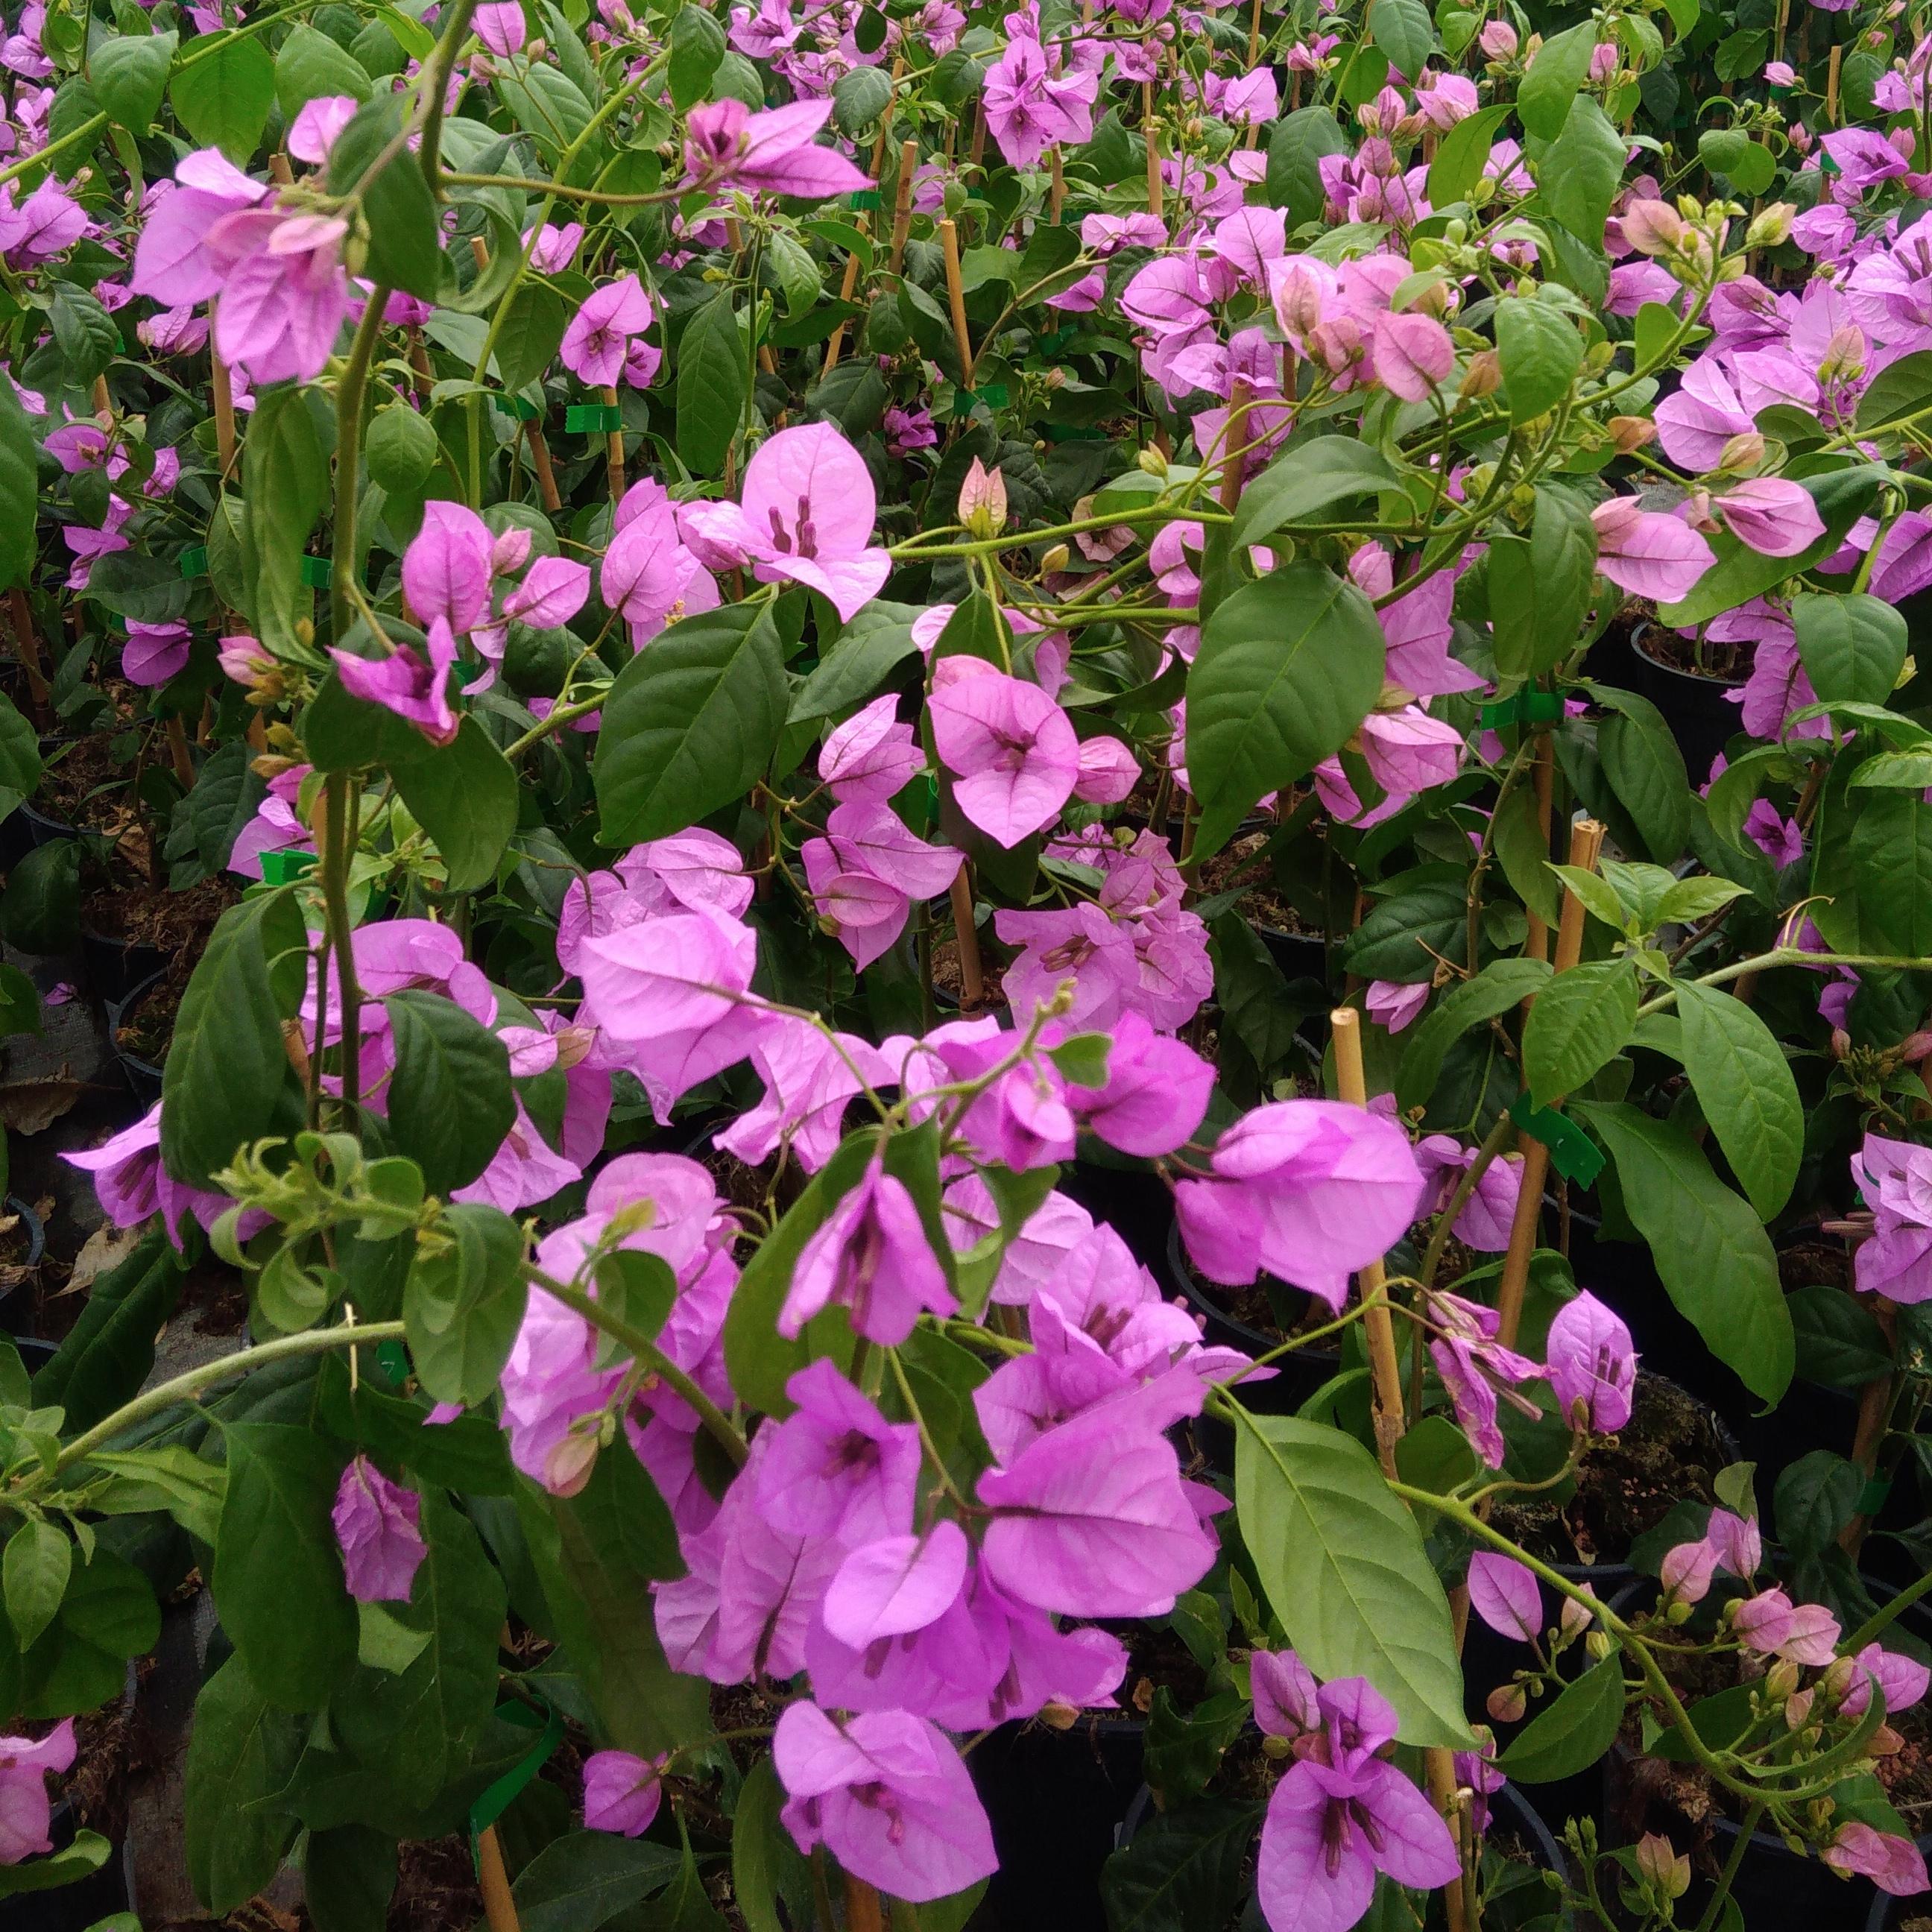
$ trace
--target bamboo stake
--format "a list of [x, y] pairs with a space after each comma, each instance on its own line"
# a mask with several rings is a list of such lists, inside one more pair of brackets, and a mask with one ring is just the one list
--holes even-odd
[[1228, 410], [1222, 436], [1222, 470], [1219, 488], [1219, 502], [1222, 511], [1232, 516], [1238, 502], [1244, 484], [1245, 464], [1243, 453], [1248, 439], [1248, 412], [1251, 392], [1245, 378], [1237, 376], [1231, 384]]
[[[1531, 1258], [1534, 1249], [1544, 1189], [1547, 1176], [1549, 1151], [1543, 1142], [1526, 1133], [1519, 1136], [1525, 1162], [1498, 1292], [1498, 1344], [1514, 1348], [1520, 1327]], [[1575, 966], [1580, 959], [1586, 909], [1573, 890], [1566, 889], [1562, 908], [1552, 970], [1559, 974]], [[1604, 826], [1596, 821], [1584, 818], [1572, 827], [1568, 856], [1569, 865], [1587, 872], [1595, 870], [1604, 836]]]
[[236, 418], [230, 375], [216, 345], [219, 302], [211, 302], [209, 316], [209, 336], [213, 393], [218, 449], [224, 480], [233, 471], [236, 448]]
[[971, 388], [974, 360], [966, 316], [959, 251], [956, 226], [950, 218], [941, 220], [938, 226], [944, 254], [946, 275], [951, 314], [962, 368], [961, 386]]
[[[611, 498], [614, 506], [620, 501], [626, 489], [625, 456], [622, 428], [607, 431], [607, 465]], [[599, 389], [600, 398], [607, 408], [618, 408], [618, 398], [614, 387], [605, 386]]]
[[113, 412], [111, 396], [104, 373], [95, 377], [92, 386], [92, 397], [98, 418], [104, 428], [112, 425]]
[[[1394, 1450], [1406, 1428], [1401, 1371], [1390, 1316], [1384, 1263], [1378, 1258], [1364, 1265], [1359, 1272], [1359, 1284], [1373, 1385], [1376, 1436], [1383, 1471], [1391, 1480], [1398, 1474]], [[1367, 1101], [1360, 1035], [1360, 1016], [1352, 1008], [1340, 1006], [1330, 1013], [1337, 1082], [1341, 1100], [1350, 1105], [1366, 1109]]]
[[968, 862], [963, 860], [949, 890], [962, 977], [962, 1005], [968, 1012], [976, 1011], [984, 997], [984, 981], [974, 915], [974, 896]]
[[1048, 218], [1050, 224], [1058, 226], [1060, 224], [1066, 196], [1066, 189], [1060, 146], [1056, 142], [1049, 148], [1050, 182], [1048, 202]]
[[[1890, 1420], [1898, 1388], [1896, 1376], [1888, 1372], [1864, 1385], [1860, 1392], [1856, 1430], [1850, 1460], [1862, 1469], [1869, 1483], [1877, 1473], [1880, 1450]], [[1856, 1558], [1870, 1526], [1871, 1515], [1862, 1512], [1854, 1516], [1840, 1532], [1837, 1540], [1840, 1549]], [[1895, 1306], [1882, 1296], [1874, 1296], [1874, 1313], [1888, 1345], [1896, 1345]]]
[[[828, 342], [821, 368], [821, 376], [835, 368], [842, 355], [847, 322], [842, 319], [836, 326]], [[872, 154], [870, 172], [876, 188], [880, 176], [892, 117], [890, 112], [882, 120]], [[848, 255], [839, 298], [842, 303], [850, 303], [856, 291], [860, 268], [859, 254], [855, 250]], [[860, 212], [856, 225], [860, 233], [869, 238], [874, 225], [869, 210]], [[892, 77], [896, 90], [904, 70], [903, 56], [895, 59]]]
[[490, 1932], [521, 1932], [520, 1922], [494, 1826], [484, 1828], [478, 1840], [478, 1875]]
[[44, 708], [48, 699], [48, 684], [46, 673], [46, 662], [33, 621], [32, 608], [23, 589], [15, 587], [8, 593], [16, 650], [28, 684], [32, 703], [37, 710]]
[[554, 513], [562, 508], [562, 503], [546, 440], [538, 422], [532, 418], [524, 423], [526, 441], [538, 486], [540, 500], [546, 512]]
[[[860, 260], [856, 250], [847, 256], [839, 298], [842, 304], [851, 302], [856, 291]], [[846, 322], [842, 319], [836, 326], [828, 343], [822, 366], [822, 374], [829, 374], [837, 364], [842, 355]]]
[[[1548, 850], [1552, 826], [1554, 769], [1553, 740], [1546, 729], [1539, 734], [1533, 769], [1535, 800], [1545, 850]], [[1544, 960], [1549, 958], [1549, 934], [1546, 924], [1536, 912], [1526, 908], [1528, 924], [1524, 956], [1534, 959]]]
[[1840, 92], [1843, 44], [1834, 44], [1829, 52], [1826, 109], [1828, 119], [1834, 128], [1840, 123]]
[[1155, 119], [1148, 119], [1144, 127], [1147, 161], [1147, 188], [1150, 212], [1157, 218], [1163, 218], [1163, 184], [1160, 141], [1160, 124]]
[[847, 1872], [843, 1874], [845, 1906], [845, 1932], [883, 1932], [884, 1918], [880, 1894], [872, 1886]]
[[889, 263], [890, 272], [894, 278], [899, 275], [909, 233], [915, 177], [918, 161], [918, 144], [916, 140], [902, 142]]
[[1250, 29], [1246, 61], [1247, 68], [1251, 72], [1258, 64], [1262, 29], [1262, 0], [1252, 0], [1250, 14]]
[[987, 125], [984, 101], [982, 97], [976, 101], [975, 114], [968, 158], [970, 166], [976, 171], [982, 168], [984, 146], [987, 131]]
[[[1455, 1779], [1453, 1753], [1444, 1747], [1430, 1747], [1424, 1751], [1424, 1771], [1431, 1799], [1450, 1828], [1466, 1873], [1471, 1849], [1466, 1841], [1466, 1816]], [[1462, 1877], [1442, 1888], [1449, 1932], [1462, 1932], [1466, 1920]]]
[[184, 790], [191, 789], [194, 782], [195, 772], [184, 725], [179, 715], [170, 714], [165, 720], [164, 731], [175, 773]]

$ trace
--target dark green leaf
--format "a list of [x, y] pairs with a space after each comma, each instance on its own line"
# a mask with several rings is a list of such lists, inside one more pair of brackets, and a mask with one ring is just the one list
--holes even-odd
[[474, 891], [492, 881], [518, 818], [518, 784], [514, 770], [475, 716], [464, 717], [453, 742], [396, 768], [392, 777], [404, 803], [434, 841], [443, 861], [448, 889], [454, 891]]
[[194, 1725], [186, 1759], [184, 1802], [185, 1864], [196, 1894], [212, 1912], [226, 1915], [246, 1903], [272, 1881], [298, 1827], [294, 1816], [268, 1802], [282, 1789], [300, 1751], [300, 1737], [292, 1720], [268, 1707], [238, 1656], [232, 1658], [208, 1679], [196, 1701]]
[[230, 34], [214, 39], [198, 38], [190, 54], [176, 69], [168, 93], [176, 114], [196, 146], [218, 146], [237, 166], [245, 166], [260, 140], [275, 100], [276, 80], [274, 64], [259, 36]]
[[1615, 1651], [1563, 1690], [1553, 1702], [1533, 1718], [1502, 1754], [1498, 1762], [1508, 1776], [1522, 1784], [1551, 1783], [1574, 1775], [1598, 1762], [1616, 1739], [1626, 1705], [1621, 1652]]
[[446, 1196], [475, 1180], [483, 1172], [516, 1121], [508, 1050], [500, 1039], [449, 999], [428, 992], [406, 991], [388, 996], [382, 1003], [390, 1022], [395, 1063], [388, 1089], [388, 1120], [398, 1150], [417, 1162], [428, 1192]]
[[1537, 995], [1523, 1030], [1522, 1050], [1525, 1073], [1535, 1104], [1544, 1106], [1582, 1088], [1595, 1072], [1625, 1048], [1635, 1026], [1640, 998], [1635, 970], [1627, 958], [1583, 963], [1552, 978]]
[[1797, 1179], [1804, 1145], [1804, 1112], [1786, 1050], [1760, 1016], [1727, 991], [1684, 981], [1678, 988], [1684, 1064], [1705, 1117], [1760, 1220], [1768, 1223], [1784, 1207]]
[[1320, 436], [1299, 439], [1245, 486], [1236, 510], [1231, 539], [1236, 548], [1263, 542], [1279, 530], [1304, 522], [1326, 520], [1318, 514], [1342, 502], [1384, 490], [1403, 490], [1405, 475], [1373, 446], [1346, 436]]
[[118, 35], [95, 45], [89, 58], [88, 76], [100, 106], [113, 122], [138, 138], [147, 135], [160, 109], [178, 41], [178, 33], [170, 32], [146, 35]]
[[1548, 962], [1524, 958], [1494, 961], [1471, 978], [1449, 988], [1433, 1004], [1406, 1040], [1396, 1084], [1397, 1105], [1404, 1110], [1425, 1103], [1437, 1084], [1444, 1055], [1455, 1041], [1471, 1030], [1507, 1013], [1544, 988], [1550, 977]]
[[745, 342], [736, 316], [733, 290], [725, 288], [690, 318], [679, 343], [676, 394], [679, 455], [694, 475], [709, 477], [720, 473], [743, 416], [748, 376]]

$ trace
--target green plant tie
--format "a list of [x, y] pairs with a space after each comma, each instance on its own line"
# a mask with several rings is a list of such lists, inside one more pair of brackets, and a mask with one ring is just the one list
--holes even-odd
[[1510, 1118], [1522, 1132], [1543, 1144], [1549, 1150], [1550, 1164], [1561, 1177], [1586, 1186], [1593, 1184], [1606, 1166], [1606, 1156], [1580, 1126], [1555, 1108], [1533, 1107], [1527, 1093], [1520, 1094], [1509, 1109]]
[[540, 1691], [532, 1691], [543, 1706], [547, 1718], [542, 1719], [525, 1704], [513, 1702], [498, 1706], [495, 1715], [507, 1721], [533, 1730], [542, 1725], [542, 1734], [531, 1748], [518, 1762], [484, 1789], [471, 1807], [468, 1821], [473, 1867], [478, 1864], [481, 1834], [494, 1825], [519, 1794], [532, 1780], [563, 1738], [563, 1717]]
[[567, 406], [566, 424], [568, 431], [590, 434], [621, 431], [622, 426], [622, 411], [617, 405], [600, 404], [573, 404]]

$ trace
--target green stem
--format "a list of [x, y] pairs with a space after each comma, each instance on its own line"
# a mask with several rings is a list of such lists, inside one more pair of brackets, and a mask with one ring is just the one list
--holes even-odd
[[739, 1468], [745, 1465], [748, 1453], [745, 1439], [732, 1423], [682, 1367], [672, 1360], [652, 1338], [602, 1306], [595, 1298], [573, 1285], [561, 1282], [533, 1265], [524, 1264], [528, 1279], [622, 1345], [692, 1407], [704, 1426]]
[[62, 1448], [51, 1472], [36, 1470], [10, 1496], [32, 1492], [50, 1477], [82, 1460], [136, 1424], [181, 1402], [190, 1400], [212, 1384], [239, 1376], [283, 1360], [328, 1352], [364, 1343], [374, 1345], [405, 1337], [404, 1323], [398, 1322], [339, 1325], [286, 1336], [202, 1364], [141, 1394]]
[[1737, 1830], [1735, 1840], [1716, 1887], [1697, 1922], [1696, 1932], [1714, 1932], [1721, 1919], [1724, 1907], [1766, 1807], [1762, 1802], [1750, 1804]]
[[1852, 1655], [1876, 1640], [1898, 1617], [1932, 1592], [1932, 1572], [1928, 1572], [1912, 1584], [1894, 1595], [1853, 1633], [1842, 1640], [1839, 1647], [1841, 1654]]

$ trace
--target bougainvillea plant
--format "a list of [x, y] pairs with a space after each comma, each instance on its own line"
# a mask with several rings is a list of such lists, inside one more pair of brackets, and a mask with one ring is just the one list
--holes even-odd
[[[1913, 9], [1500, 4], [668, 4], [525, 0], [86, 8], [32, 0], [9, 22], [0, 244], [0, 558], [12, 647], [0, 774], [14, 807], [104, 741], [114, 830], [21, 840], [0, 908], [16, 950], [59, 954], [138, 834], [152, 882], [224, 903], [179, 991], [158, 1104], [72, 1160], [135, 1246], [49, 1360], [0, 1352], [0, 1895], [86, 1877], [111, 1847], [54, 1808], [82, 1739], [192, 1576], [219, 1618], [186, 1765], [186, 1861], [203, 1904], [231, 1912], [297, 1862], [317, 1932], [382, 1926], [406, 1843], [466, 1835], [492, 1932], [620, 1923], [952, 1932], [981, 1905], [1030, 1924], [997, 1739], [1130, 1740], [1136, 1761], [1088, 1882], [1118, 1932], [1234, 1924], [1250, 1897], [1267, 1927], [1739, 1924], [1756, 1859], [1836, 1874], [1849, 1911], [1928, 1886], [1913, 1822], [1928, 1540], [1907, 1508], [1932, 1333], [1932, 717], [1914, 655], [1932, 568], [1932, 102]], [[1717, 1448], [1612, 1550], [1579, 1538], [1580, 1510], [1665, 1399], [1714, 1406]], [[152, 1346], [192, 1263], [246, 1283], [247, 1346], [160, 1379]], [[1598, 1766], [1637, 1792], [1688, 1778], [1706, 1828], [1676, 1837], [1594, 1797]]]

